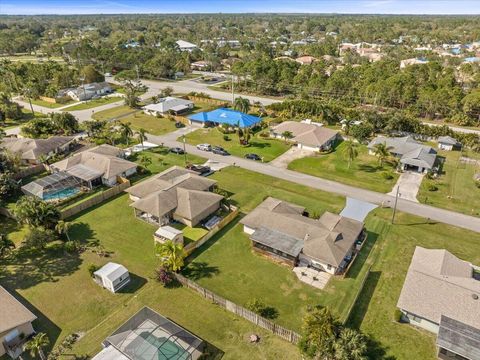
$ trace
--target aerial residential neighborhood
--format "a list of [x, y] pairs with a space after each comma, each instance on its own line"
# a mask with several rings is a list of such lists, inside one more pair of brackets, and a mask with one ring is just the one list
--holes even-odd
[[241, 359], [332, 360], [480, 360], [480, 4], [475, 1], [308, 1], [298, 2], [252, 1], [86, 1], [81, 4], [20, 0], [0, 5], [0, 360], [14, 359], [35, 360], [200, 360]]

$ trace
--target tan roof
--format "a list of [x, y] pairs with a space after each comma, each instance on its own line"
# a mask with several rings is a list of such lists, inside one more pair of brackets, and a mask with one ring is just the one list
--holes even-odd
[[339, 266], [353, 244], [363, 229], [363, 225], [361, 222], [343, 217], [326, 211], [319, 220], [317, 220], [303, 216], [304, 208], [284, 201], [269, 197], [239, 222], [253, 229], [265, 228], [297, 239], [304, 242], [303, 253], [308, 256], [335, 266]]
[[416, 247], [397, 305], [399, 308], [438, 324], [442, 315], [480, 329], [480, 281], [473, 278], [473, 265], [458, 258], [446, 250], [440, 249], [427, 249], [420, 247]]
[[320, 147], [322, 146], [330, 140], [336, 137], [338, 133], [337, 131], [327, 128], [311, 124], [301, 122], [291, 121], [285, 121], [278, 125], [273, 128], [274, 133], [280, 135], [286, 131], [292, 132], [293, 137], [291, 140], [301, 144]]
[[129, 170], [137, 167], [136, 163], [124, 159], [119, 156], [123, 156], [123, 150], [109, 145], [99, 145], [101, 146], [86, 150], [51, 165], [55, 168], [55, 169], [68, 172], [69, 169], [77, 165], [82, 165], [97, 172], [101, 172], [105, 178], [108, 178], [119, 175]]
[[31, 312], [12, 295], [4, 288], [0, 285], [0, 333], [8, 331], [26, 323], [34, 321], [37, 317]]
[[157, 175], [134, 186], [125, 191], [140, 199], [134, 202], [130, 206], [157, 217], [161, 217], [173, 211], [177, 215], [190, 220], [194, 218], [212, 205], [221, 201], [222, 196], [208, 191], [217, 181], [204, 178], [191, 171], [175, 166]]
[[311, 56], [302, 56], [297, 58], [294, 60], [303, 65], [309, 65], [313, 63], [313, 62], [317, 60], [315, 57]]
[[14, 138], [5, 138], [0, 143], [0, 147], [1, 147], [19, 155], [23, 160], [38, 160], [40, 156], [45, 155], [56, 150], [72, 141], [75, 137], [67, 136], [54, 136], [47, 139]]
[[200, 190], [205, 191], [212, 187], [217, 182], [198, 175], [195, 172], [176, 166], [174, 166], [142, 182], [127, 189], [126, 191], [133, 196], [140, 198], [145, 197], [155, 192], [167, 189], [175, 185], [180, 185], [184, 188], [195, 190]]

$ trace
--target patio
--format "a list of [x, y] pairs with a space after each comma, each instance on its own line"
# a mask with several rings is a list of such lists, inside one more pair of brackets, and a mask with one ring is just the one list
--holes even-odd
[[320, 289], [324, 289], [330, 279], [332, 275], [324, 271], [320, 271], [309, 267], [303, 266], [298, 266], [293, 268], [293, 271], [296, 275], [299, 280], [307, 284]]

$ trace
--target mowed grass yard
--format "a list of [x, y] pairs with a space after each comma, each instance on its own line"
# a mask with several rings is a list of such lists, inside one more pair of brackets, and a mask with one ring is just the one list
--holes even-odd
[[[64, 106], [66, 106], [70, 104], [74, 104], [76, 102], [72, 100], [65, 103], [53, 103], [49, 102], [39, 99], [34, 99], [36, 100], [32, 100], [32, 104], [37, 105], [48, 108], [53, 109], [58, 108]], [[27, 102], [29, 101], [27, 100], [26, 100]]]
[[130, 123], [132, 128], [138, 131], [139, 129], [143, 128], [149, 133], [155, 135], [161, 135], [178, 130], [175, 126], [175, 120], [171, 120], [165, 117], [159, 118], [146, 114], [142, 111], [123, 117], [120, 121], [123, 123]]
[[208, 143], [214, 146], [221, 146], [234, 156], [242, 157], [246, 154], [250, 153], [254, 153], [263, 158], [264, 162], [269, 162], [282, 154], [289, 149], [290, 146], [284, 142], [276, 139], [262, 138], [257, 134], [252, 136], [249, 146], [242, 146], [239, 142], [237, 134], [227, 134], [229, 140], [228, 141], [224, 139], [224, 134], [219, 131], [218, 128], [202, 128], [188, 134], [186, 137], [188, 143], [194, 145], [202, 143]]
[[65, 108], [64, 112], [65, 111], [74, 111], [81, 110], [92, 109], [99, 106], [123, 101], [123, 97], [119, 96], [105, 96], [107, 97], [102, 97], [97, 99], [89, 100], [85, 102]]
[[[473, 177], [475, 173], [480, 173], [480, 166], [476, 165], [459, 162], [462, 153], [458, 151], [439, 151], [439, 155], [445, 157], [445, 161], [440, 176], [436, 179], [424, 179], [420, 188], [417, 198], [420, 202], [434, 206], [448, 209], [464, 213], [469, 215], [480, 216], [480, 189], [475, 184]], [[435, 186], [439, 189], [435, 191], [428, 191], [431, 185]]]
[[[376, 157], [368, 154], [368, 148], [364, 145], [357, 146], [358, 156], [351, 164], [349, 169], [348, 162], [345, 152], [345, 142], [341, 142], [332, 153], [321, 155], [316, 155], [295, 160], [290, 163], [288, 169], [292, 170], [354, 186], [384, 193], [390, 192], [395, 184], [399, 176], [389, 165], [380, 166]], [[394, 177], [388, 180], [381, 175], [386, 171]]]
[[134, 113], [138, 109], [133, 109], [125, 105], [121, 105], [123, 106], [120, 106], [109, 109], [96, 112], [92, 115], [93, 118], [97, 120], [109, 120], [113, 119], [130, 114]]

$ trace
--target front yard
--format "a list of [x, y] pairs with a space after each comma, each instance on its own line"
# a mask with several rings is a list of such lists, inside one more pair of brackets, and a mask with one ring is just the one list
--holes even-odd
[[115, 119], [119, 117], [134, 113], [139, 109], [134, 109], [129, 107], [125, 105], [121, 105], [123, 106], [120, 106], [97, 112], [96, 112], [91, 116], [96, 120], [107, 120]]
[[347, 158], [345, 154], [345, 142], [341, 142], [332, 153], [321, 155], [316, 155], [295, 160], [289, 164], [288, 168], [292, 170], [358, 187], [384, 193], [390, 192], [395, 184], [399, 176], [392, 167], [386, 164], [381, 167], [376, 157], [368, 154], [368, 148], [364, 145], [357, 145], [358, 156], [351, 164], [349, 169]]
[[462, 153], [458, 151], [440, 151], [438, 155], [446, 157], [440, 176], [436, 179], [424, 179], [419, 192], [417, 198], [421, 203], [426, 203], [433, 206], [440, 207], [456, 211], [475, 216], [480, 216], [480, 189], [475, 184], [473, 177], [475, 173], [480, 173], [480, 166], [459, 161]]
[[71, 100], [67, 102], [63, 103], [58, 103], [54, 102], [54, 103], [49, 102], [39, 99], [34, 99], [33, 101], [32, 99], [32, 104], [48, 108], [53, 109], [72, 104], [76, 103], [75, 101]]
[[131, 122], [131, 127], [137, 131], [141, 128], [145, 129], [149, 133], [155, 135], [161, 135], [178, 130], [175, 126], [175, 120], [171, 120], [167, 118], [159, 118], [143, 113], [143, 111], [140, 111], [122, 118], [121, 121], [123, 123]]
[[[221, 146], [234, 156], [242, 157], [246, 154], [250, 153], [254, 153], [263, 158], [264, 162], [269, 162], [282, 154], [289, 149], [290, 146], [284, 142], [279, 140], [260, 137], [258, 134], [252, 135], [249, 146], [244, 146], [239, 143], [238, 137], [236, 133], [223, 135], [217, 128], [202, 128], [188, 134], [186, 137], [188, 143], [194, 145], [202, 143], [208, 143], [214, 146]], [[227, 141], [223, 136], [227, 136]]]
[[90, 109], [103, 105], [122, 101], [124, 97], [116, 96], [106, 96], [97, 99], [89, 100], [85, 102], [65, 108], [64, 111], [74, 111]]

